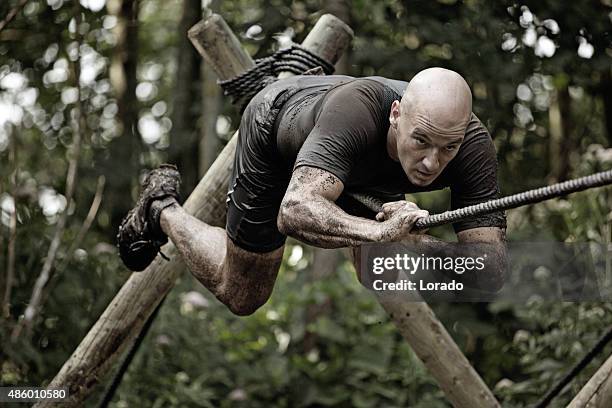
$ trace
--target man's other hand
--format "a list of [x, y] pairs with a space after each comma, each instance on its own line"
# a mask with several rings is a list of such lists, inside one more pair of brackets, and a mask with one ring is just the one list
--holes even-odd
[[415, 203], [404, 200], [400, 201], [385, 203], [382, 208], [382, 211], [377, 214], [376, 220], [382, 222], [383, 229], [382, 242], [391, 242], [408, 240], [409, 241], [415, 239], [416, 235], [423, 234], [426, 230], [418, 231], [413, 231], [414, 225], [418, 219], [426, 217], [430, 214], [428, 211], [420, 209]]

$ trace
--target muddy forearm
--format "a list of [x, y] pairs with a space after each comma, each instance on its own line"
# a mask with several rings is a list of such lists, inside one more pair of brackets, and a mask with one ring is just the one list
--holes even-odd
[[428, 235], [415, 235], [413, 240], [408, 243], [414, 248], [418, 248], [418, 252], [428, 256], [451, 257], [455, 258], [460, 257], [470, 257], [474, 259], [485, 256], [486, 260], [484, 269], [480, 271], [467, 273], [460, 275], [446, 271], [437, 271], [448, 277], [457, 278], [468, 287], [488, 291], [496, 291], [500, 290], [505, 280], [507, 263], [505, 242], [489, 242], [485, 243], [473, 242], [450, 243]]
[[279, 227], [281, 232], [314, 246], [325, 248], [354, 247], [369, 242], [377, 242], [383, 240], [384, 232], [383, 223], [349, 215], [333, 202], [321, 197], [310, 197], [306, 199], [295, 199], [289, 198], [284, 201], [279, 216]]

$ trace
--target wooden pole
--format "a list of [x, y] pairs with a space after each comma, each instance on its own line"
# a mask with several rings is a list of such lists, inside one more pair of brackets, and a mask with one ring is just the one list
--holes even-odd
[[[162, 249], [171, 259], [170, 263], [158, 257], [144, 272], [133, 273], [49, 385], [49, 387], [69, 387], [69, 400], [61, 402], [61, 407], [80, 407], [125, 349], [141, 330], [145, 322], [159, 302], [172, 287], [184, 267], [174, 246], [170, 243]], [[224, 224], [226, 207], [225, 200], [236, 144], [235, 135], [222, 151], [217, 159], [184, 204], [186, 211], [208, 224], [220, 226]], [[219, 61], [215, 68], [219, 77], [223, 79], [231, 77], [253, 66], [252, 61], [239, 45], [238, 41], [219, 15], [212, 15], [207, 21], [196, 24], [189, 33], [189, 38], [198, 42], [198, 50], [202, 53], [211, 55]], [[323, 44], [336, 40], [327, 36], [337, 34], [338, 30], [331, 30], [325, 25], [317, 23], [310, 34], [320, 38], [318, 43]], [[326, 50], [313, 47], [309, 50], [334, 63], [336, 56], [342, 52], [330, 54]], [[35, 407], [50, 407], [58, 403], [44, 401], [36, 404]], [[232, 63], [225, 67], [220, 57], [227, 54]], [[346, 34], [345, 49], [350, 42], [350, 35]]]
[[604, 408], [612, 406], [612, 376], [611, 374], [612, 370], [610, 370], [607, 377], [606, 381], [602, 385], [597, 395], [596, 400], [596, 408]]
[[612, 354], [596, 372], [570, 403], [566, 408], [609, 408], [612, 404]]
[[487, 407], [500, 407], [499, 403], [482, 379], [461, 351], [443, 325], [437, 318], [431, 308], [419, 297], [408, 301], [405, 296], [396, 296], [387, 293], [377, 296], [380, 303], [391, 318], [404, 339], [409, 343], [415, 353], [433, 376], [451, 404], [456, 408]]
[[244, 51], [239, 41], [225, 21], [220, 15], [214, 13], [208, 18], [201, 21], [192, 27], [188, 32], [188, 36], [192, 43], [201, 55], [205, 58], [207, 63], [211, 65], [221, 80], [227, 80], [240, 74], [252, 67], [254, 63], [250, 56]]

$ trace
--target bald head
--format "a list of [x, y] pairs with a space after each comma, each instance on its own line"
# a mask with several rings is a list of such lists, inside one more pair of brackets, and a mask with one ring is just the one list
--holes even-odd
[[470, 89], [464, 79], [456, 72], [440, 68], [431, 68], [419, 72], [409, 83], [400, 102], [394, 101], [391, 107], [389, 120], [390, 124], [387, 142], [387, 149], [391, 157], [399, 161], [410, 181], [416, 185], [425, 186], [433, 182], [440, 174], [446, 166], [457, 154], [465, 136], [465, 131], [471, 117], [472, 106]]
[[472, 112], [472, 95], [468, 85], [461, 75], [453, 71], [442, 68], [430, 68], [421, 71], [413, 77], [406, 89], [402, 98], [401, 105], [402, 116], [406, 115], [409, 120], [417, 115], [429, 122], [435, 128], [441, 131], [449, 131], [453, 133], [460, 130], [464, 131]]

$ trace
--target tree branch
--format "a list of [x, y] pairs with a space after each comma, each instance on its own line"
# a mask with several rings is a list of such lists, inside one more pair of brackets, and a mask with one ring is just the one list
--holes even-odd
[[24, 7], [28, 0], [20, 0], [20, 2], [12, 9], [9, 12], [6, 16], [1, 22], [0, 20], [0, 31], [2, 31], [14, 18], [21, 10]]
[[[65, 257], [60, 265], [56, 269], [57, 273], [62, 273], [66, 268], [68, 264], [72, 259], [77, 248], [80, 242], [82, 242], [93, 222], [96, 216], [102, 201], [103, 194], [105, 183], [105, 176], [99, 175], [96, 190], [93, 200], [87, 215], [80, 229], [68, 250]], [[52, 285], [49, 285], [43, 293], [40, 303], [42, 304], [46, 302], [50, 291], [52, 291]]]
[[4, 318], [10, 317], [10, 300], [14, 277], [15, 263], [15, 249], [17, 222], [17, 192], [18, 174], [19, 170], [17, 162], [17, 139], [15, 134], [13, 133], [11, 140], [11, 145], [9, 155], [9, 160], [13, 165], [13, 169], [11, 188], [11, 196], [13, 199], [13, 210], [10, 217], [8, 250], [7, 263], [6, 280], [5, 285], [2, 311]]
[[77, 247], [83, 240], [91, 226], [97, 214], [102, 201], [105, 184], [105, 178], [103, 174], [98, 177], [96, 191], [87, 215], [68, 251], [66, 257], [61, 265], [61, 266], [56, 269], [62, 272], [69, 261], [70, 261]]

